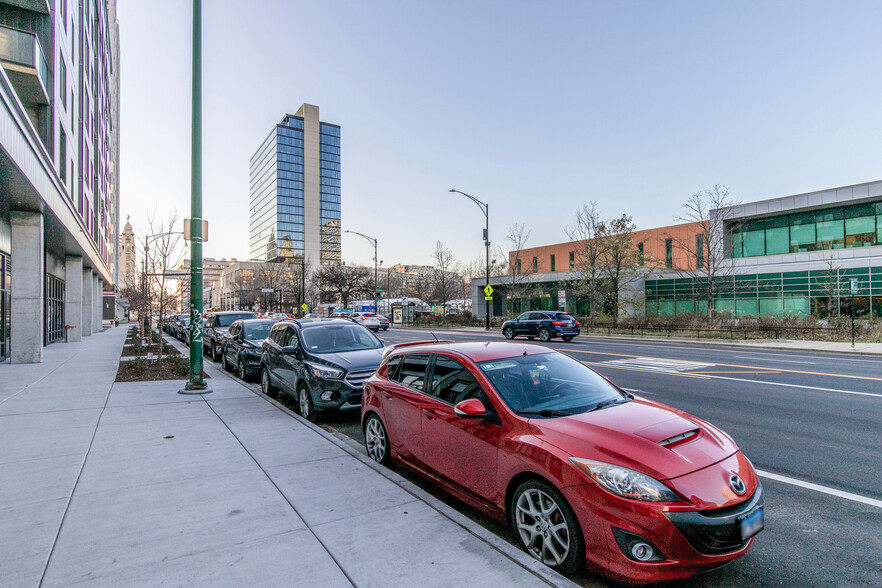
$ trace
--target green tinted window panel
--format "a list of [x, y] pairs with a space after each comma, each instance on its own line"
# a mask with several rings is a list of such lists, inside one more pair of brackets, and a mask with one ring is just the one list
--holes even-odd
[[817, 234], [816, 239], [819, 243], [832, 241], [834, 242], [844, 240], [844, 223], [840, 220], [830, 220], [816, 223], [816, 228]]
[[810, 315], [810, 299], [807, 297], [784, 297], [784, 312], [787, 316], [800, 317], [805, 317]]
[[816, 227], [815, 223], [810, 223], [808, 224], [792, 226], [790, 229], [790, 238], [791, 246], [797, 246], [801, 245], [812, 244], [817, 241], [816, 234]]
[[658, 301], [649, 301], [649, 299], [646, 303], [646, 311], [647, 315], [652, 316], [658, 316]]
[[682, 286], [687, 286], [691, 288], [692, 280], [691, 278], [681, 278], [683, 279], [678, 279], [674, 280], [674, 283], [678, 288]]
[[714, 299], [714, 307], [716, 312], [727, 312], [733, 314], [735, 313], [735, 299]]
[[739, 258], [743, 257], [743, 233], [738, 232], [732, 234], [732, 254], [734, 258]]
[[772, 298], [768, 299], [759, 299], [759, 312], [760, 316], [764, 316], [783, 317], [783, 299], [779, 298]]
[[677, 300], [675, 306], [675, 310], [676, 314], [694, 313], [694, 307], [694, 302], [690, 300], [691, 301], [681, 301]]
[[877, 230], [876, 243], [882, 244], [882, 215], [876, 215], [877, 226]]
[[839, 270], [840, 276], [857, 277], [862, 277], [869, 278], [870, 272], [869, 268], [848, 268]]
[[771, 279], [780, 280], [783, 274], [779, 273], [764, 273], [762, 274], [758, 274], [758, 278], [760, 279], [767, 280]]
[[746, 257], [761, 256], [765, 254], [765, 231], [751, 231], [743, 234], [743, 256]]
[[766, 255], [790, 253], [790, 230], [787, 226], [782, 228], [773, 228], [765, 230], [765, 245]]
[[785, 279], [800, 278], [806, 278], [810, 275], [808, 271], [801, 271], [797, 272], [785, 272], [781, 275]]
[[675, 314], [675, 301], [671, 300], [658, 301], [658, 316], [670, 316]]
[[707, 314], [707, 300], [695, 300], [695, 312], [705, 315]]
[[756, 298], [739, 298], [735, 300], [735, 312], [736, 316], [756, 316], [757, 312], [758, 302]]
[[875, 233], [876, 229], [876, 221], [875, 216], [864, 216], [866, 217], [850, 218], [845, 220], [845, 231], [846, 235], [853, 235], [867, 233]]
[[874, 216], [876, 209], [873, 203], [864, 203], [846, 207], [844, 217], [847, 219], [868, 216]]

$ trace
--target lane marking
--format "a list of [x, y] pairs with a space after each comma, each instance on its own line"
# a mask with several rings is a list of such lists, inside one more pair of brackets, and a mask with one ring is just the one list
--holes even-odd
[[882, 508], [882, 500], [878, 500], [824, 486], [760, 470], [756, 470], [758, 475], [761, 477], [804, 488], [856, 502], [879, 508]]
[[[882, 381], [880, 377], [861, 376], [807, 371], [758, 366], [748, 366], [737, 364], [714, 363], [715, 366], [737, 368], [753, 370], [763, 370], [772, 373], [788, 373], [806, 375], [822, 376], [840, 378], [876, 381]], [[573, 349], [569, 351], [576, 353], [581, 353], [593, 355], [599, 355], [619, 357], [647, 359], [656, 359], [664, 361], [678, 361], [665, 358], [656, 358], [644, 356], [618, 353], [614, 353], [594, 351], [586, 351]]]
[[608, 367], [614, 369], [630, 371], [668, 375], [678, 377], [700, 379], [712, 379], [708, 376], [692, 375], [686, 373], [668, 372], [655, 370], [632, 368], [634, 367], [627, 367], [616, 365], [611, 365], [593, 362], [580, 362], [587, 366], [602, 367]]
[[800, 364], [813, 365], [817, 365], [817, 362], [799, 361], [787, 360], [775, 359], [771, 359], [760, 357], [755, 357], [740, 355], [736, 355], [732, 357], [753, 360], [761, 359], [760, 360], [773, 362], [784, 363]]
[[777, 382], [773, 382], [749, 379], [728, 377], [724, 376], [708, 376], [709, 378], [714, 379], [728, 380], [748, 383], [797, 388], [820, 391], [832, 392], [855, 395], [882, 398], [882, 394], [827, 388]]
[[714, 364], [703, 363], [688, 361], [668, 360], [664, 360], [653, 358], [642, 358], [634, 358], [605, 361], [601, 365], [629, 367], [667, 373], [682, 373], [692, 370], [696, 370], [714, 367]]

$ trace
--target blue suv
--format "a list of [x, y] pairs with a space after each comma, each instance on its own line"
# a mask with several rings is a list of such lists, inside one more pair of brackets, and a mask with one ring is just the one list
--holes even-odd
[[518, 336], [525, 336], [531, 340], [537, 337], [542, 341], [546, 342], [558, 337], [567, 343], [580, 333], [579, 324], [572, 315], [565, 312], [549, 311], [528, 311], [513, 320], [506, 321], [503, 325], [502, 332], [506, 339], [511, 340]]

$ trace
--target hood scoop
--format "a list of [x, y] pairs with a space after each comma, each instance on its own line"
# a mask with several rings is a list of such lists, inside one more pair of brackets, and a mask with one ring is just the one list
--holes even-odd
[[698, 428], [688, 431], [669, 437], [658, 442], [658, 445], [670, 448], [686, 443], [695, 439], [700, 435], [700, 429]]

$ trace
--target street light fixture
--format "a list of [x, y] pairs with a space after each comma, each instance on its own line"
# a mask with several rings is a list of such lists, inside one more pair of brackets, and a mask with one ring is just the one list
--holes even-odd
[[371, 242], [374, 248], [375, 276], [374, 285], [375, 301], [374, 312], [379, 313], [378, 302], [378, 266], [377, 239], [355, 231], [346, 230], [345, 233], [352, 233], [360, 236]]
[[[466, 193], [455, 189], [450, 189], [449, 192], [454, 193], [458, 193], [470, 199], [478, 205], [485, 217], [485, 227], [483, 233], [483, 239], [485, 243], [486, 251], [486, 263], [485, 288], [489, 286], [490, 276], [490, 252], [489, 229], [489, 205]], [[490, 331], [490, 296], [485, 295], [485, 330]]]

